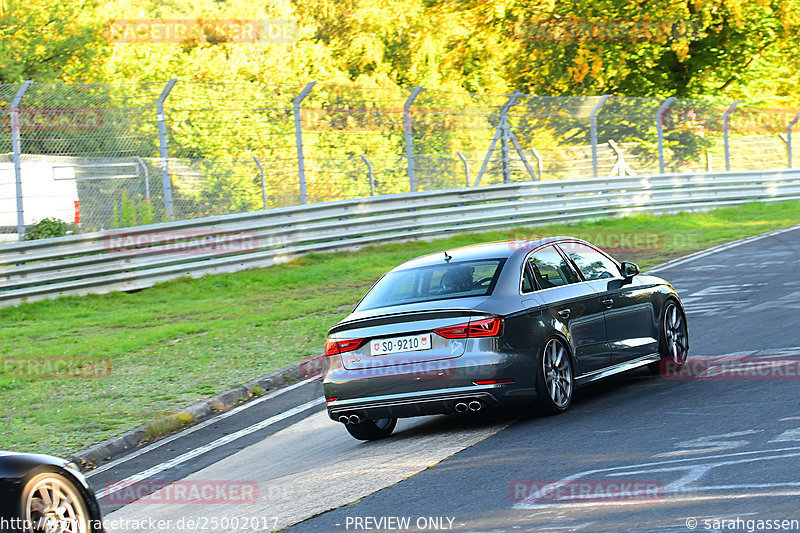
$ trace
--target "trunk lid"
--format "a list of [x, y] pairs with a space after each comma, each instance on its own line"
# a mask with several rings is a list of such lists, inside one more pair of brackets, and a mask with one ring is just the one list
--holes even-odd
[[[471, 320], [480, 320], [489, 316], [485, 312], [475, 311], [472, 307], [484, 301], [486, 297], [446, 300], [435, 302], [426, 302], [376, 309], [352, 314], [347, 319], [330, 330], [330, 340], [365, 339], [364, 344], [355, 350], [340, 354], [344, 367], [351, 370], [376, 368], [446, 360], [460, 357], [465, 352], [467, 339], [447, 339], [433, 332], [433, 330], [467, 323]], [[422, 349], [409, 349], [396, 353], [372, 354], [382, 341], [393, 340], [395, 345], [398, 338], [416, 337], [423, 336], [420, 345], [427, 344], [426, 339], [430, 339], [430, 345]]]

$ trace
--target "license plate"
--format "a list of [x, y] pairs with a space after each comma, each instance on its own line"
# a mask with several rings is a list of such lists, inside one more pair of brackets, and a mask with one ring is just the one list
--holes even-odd
[[372, 356], [412, 351], [426, 350], [431, 348], [431, 333], [426, 334], [382, 339], [375, 339], [370, 342], [370, 352]]

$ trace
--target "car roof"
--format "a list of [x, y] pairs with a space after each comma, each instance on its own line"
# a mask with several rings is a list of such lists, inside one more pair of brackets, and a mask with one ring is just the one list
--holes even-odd
[[516, 254], [526, 255], [530, 251], [543, 245], [566, 240], [584, 242], [579, 239], [567, 236], [555, 236], [535, 239], [520, 239], [490, 242], [471, 245], [444, 250], [412, 259], [398, 266], [394, 270], [403, 270], [441, 264], [445, 259], [445, 252], [453, 259], [449, 261], [455, 262], [488, 259], [509, 258]]

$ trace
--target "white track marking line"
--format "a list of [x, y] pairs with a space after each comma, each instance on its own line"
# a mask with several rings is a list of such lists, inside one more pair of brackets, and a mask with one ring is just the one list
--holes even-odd
[[98, 499], [117, 492], [137, 482], [141, 481], [161, 472], [168, 470], [217, 448], [265, 428], [269, 426], [319, 405], [325, 402], [325, 398], [317, 398], [248, 427], [222, 437], [212, 442], [189, 451], [181, 455], [136, 474], [118, 482], [105, 487], [96, 494]]
[[318, 378], [311, 378], [274, 391], [254, 400], [245, 403], [232, 409], [219, 413], [200, 423], [153, 443], [127, 455], [103, 465], [84, 474], [88, 478], [136, 458], [170, 442], [204, 428], [222, 419], [227, 418], [256, 405], [307, 384]]
[[[785, 448], [757, 450], [719, 454], [690, 458], [673, 459], [656, 462], [650, 462], [621, 466], [607, 467], [596, 469], [588, 470], [567, 476], [559, 480], [549, 484], [543, 489], [554, 490], [571, 482], [585, 477], [591, 475], [602, 473], [612, 473], [617, 470], [619, 476], [630, 475], [630, 471], [636, 469], [641, 469], [644, 467], [664, 467], [664, 465], [674, 465], [705, 461], [712, 459], [719, 459], [750, 456], [755, 455], [771, 453], [770, 459], [781, 456], [773, 455], [783, 452], [791, 452], [800, 450], [800, 447], [789, 447]], [[537, 507], [541, 505], [555, 505], [553, 504], [541, 504], [521, 501], [514, 504], [512, 508], [518, 509], [531, 508]], [[790, 456], [800, 456], [800, 452], [795, 454], [787, 454]], [[686, 466], [691, 469], [691, 464]]]
[[794, 429], [790, 429], [784, 432], [776, 438], [769, 441], [770, 443], [783, 442], [795, 442], [800, 441], [800, 428], [796, 428]]
[[[547, 508], [554, 508], [563, 509], [593, 507], [651, 505], [655, 506], [661, 504], [671, 505], [677, 503], [689, 503], [702, 501], [735, 500], [768, 497], [791, 497], [800, 495], [800, 489], [792, 490], [787, 490], [752, 492], [748, 492], [741, 494], [728, 494], [710, 495], [694, 494], [686, 496], [666, 496], [662, 499], [618, 500], [587, 502], [576, 502], [528, 504], [518, 509], [535, 510]], [[748, 490], [751, 486], [742, 486]]]
[[788, 232], [800, 229], [800, 225], [796, 225], [791, 227], [773, 231], [756, 236], [746, 238], [717, 246], [691, 254], [685, 257], [681, 258], [659, 265], [648, 270], [645, 274], [655, 273], [697, 259], [725, 250]]

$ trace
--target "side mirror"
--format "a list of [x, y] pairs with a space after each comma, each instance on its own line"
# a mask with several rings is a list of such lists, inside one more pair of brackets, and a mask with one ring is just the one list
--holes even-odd
[[640, 273], [640, 270], [637, 264], [630, 262], [621, 262], [621, 270], [624, 277], [628, 279], [632, 278]]

